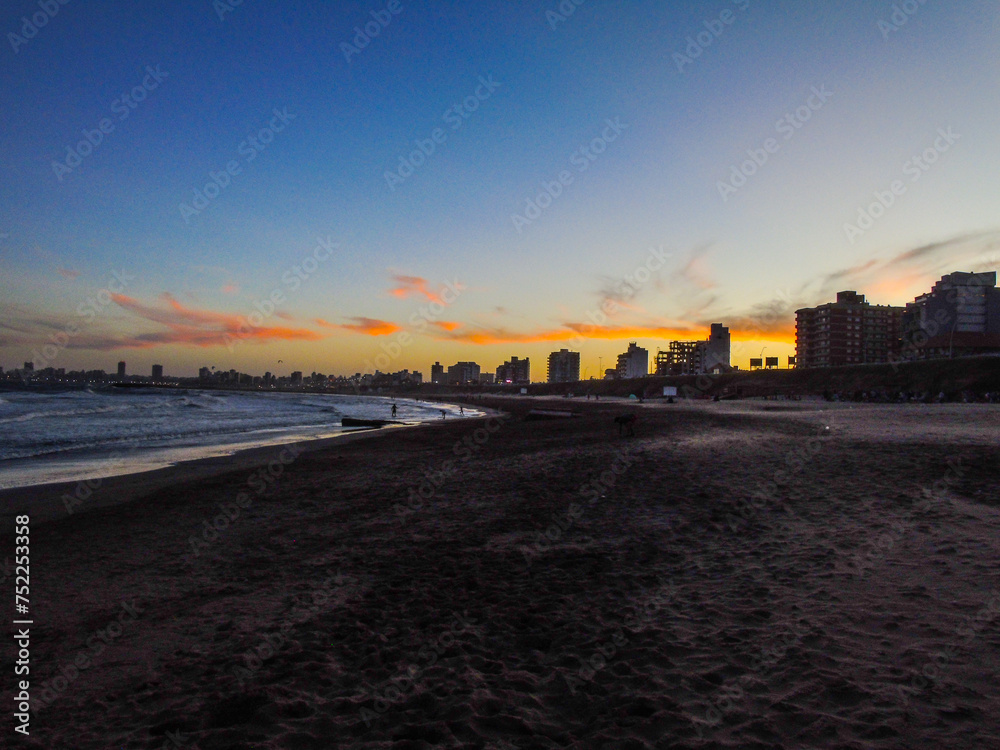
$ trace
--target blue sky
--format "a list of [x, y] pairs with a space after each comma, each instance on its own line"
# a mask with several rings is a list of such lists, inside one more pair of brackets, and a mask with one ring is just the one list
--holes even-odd
[[[558, 3], [397, 3], [365, 2], [268, 4], [247, 0], [222, 15], [211, 0], [133, 4], [71, 0], [50, 18], [40, 3], [15, 0], [0, 12], [6, 43], [0, 75], [0, 274], [0, 365], [10, 368], [39, 355], [54, 367], [112, 367], [123, 358], [135, 373], [161, 362], [169, 374], [192, 374], [203, 364], [255, 372], [297, 369], [350, 374], [378, 366], [429, 372], [429, 363], [473, 359], [490, 369], [512, 355], [532, 357], [534, 379], [544, 377], [544, 356], [555, 347], [579, 348], [589, 375], [635, 339], [653, 351], [673, 338], [702, 338], [715, 320], [734, 329], [736, 365], [760, 353], [790, 355], [794, 307], [826, 301], [839, 289], [856, 289], [882, 304], [905, 304], [946, 271], [997, 269], [999, 9], [995, 2], [909, 2], [907, 15], [889, 2], [583, 2], [561, 20]], [[233, 161], [238, 170], [198, 214], [184, 216], [179, 208]], [[107, 118], [113, 126], [71, 172], [52, 168]], [[902, 188], [870, 228], [852, 233], [845, 228], [898, 180]], [[572, 178], [529, 224], [513, 219], [563, 173]], [[668, 258], [631, 295], [621, 296], [621, 281], [649, 265], [652, 247]], [[389, 20], [363, 49], [344, 55], [359, 26]], [[386, 178], [422, 144], [433, 152], [400, 179]], [[755, 153], [762, 162], [737, 188], [719, 187]], [[124, 110], [120, 97], [151, 78], [149, 69], [160, 71], [143, 100]], [[619, 305], [600, 328], [580, 328], [611, 301]], [[11, 38], [37, 13], [47, 20], [33, 37]], [[311, 257], [317, 265], [293, 288], [286, 275]], [[246, 322], [274, 292], [282, 299], [268, 315]], [[440, 297], [446, 281], [464, 287], [447, 305]], [[317, 242], [330, 238], [338, 247], [315, 262]], [[266, 144], [250, 145], [273, 122], [282, 126]], [[935, 163], [914, 168], [912, 158], [930, 150]], [[105, 301], [82, 316], [88, 299]]]

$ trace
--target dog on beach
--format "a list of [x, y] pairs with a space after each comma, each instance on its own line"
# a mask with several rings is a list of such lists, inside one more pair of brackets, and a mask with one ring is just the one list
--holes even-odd
[[627, 436], [635, 436], [634, 425], [637, 420], [637, 416], [633, 413], [631, 414], [626, 414], [615, 417], [614, 422], [618, 425], [619, 431], [619, 436], [621, 436], [627, 429]]

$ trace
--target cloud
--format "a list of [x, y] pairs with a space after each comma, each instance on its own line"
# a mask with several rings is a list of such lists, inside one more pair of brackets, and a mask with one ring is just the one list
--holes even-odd
[[62, 267], [58, 267], [57, 272], [65, 278], [72, 280], [78, 278], [81, 272], [76, 270], [68, 269]]
[[711, 248], [709, 244], [693, 249], [687, 262], [673, 276], [688, 285], [693, 286], [703, 291], [715, 288], [717, 284], [711, 277], [711, 270], [705, 258]]
[[390, 295], [400, 298], [407, 298], [413, 295], [420, 295], [432, 302], [436, 302], [440, 304], [444, 304], [440, 296], [429, 289], [427, 280], [421, 277], [411, 276], [394, 273], [392, 273], [392, 279], [398, 286], [388, 291]]
[[169, 293], [163, 293], [160, 298], [167, 307], [149, 305], [126, 295], [114, 294], [110, 297], [118, 306], [145, 320], [159, 324], [168, 330], [123, 337], [112, 337], [81, 342], [81, 348], [113, 349], [118, 348], [147, 348], [164, 344], [185, 344], [203, 347], [231, 344], [234, 339], [243, 341], [298, 340], [314, 341], [322, 339], [321, 335], [308, 329], [274, 326], [254, 325], [241, 316], [196, 309], [185, 306]]
[[238, 292], [240, 288], [238, 284], [232, 283], [227, 283], [221, 287], [221, 291], [226, 294], [234, 294]]
[[389, 322], [365, 317], [350, 317], [356, 323], [350, 324], [345, 324], [338, 326], [343, 329], [372, 336], [388, 335], [401, 330], [399, 326]]
[[[811, 296], [813, 303], [828, 301], [833, 292], [853, 287], [856, 291], [870, 295], [876, 292], [897, 296], [904, 295], [922, 284], [927, 290], [942, 274], [957, 270], [995, 270], [981, 266], [996, 264], [996, 259], [987, 257], [987, 253], [1000, 247], [1000, 231], [993, 230], [959, 235], [904, 250], [885, 260], [872, 259], [844, 269], [823, 275], [816, 280], [805, 284], [803, 289], [817, 284], [818, 288]], [[970, 263], [976, 268], [960, 269], [962, 263]]]
[[450, 321], [432, 321], [431, 324], [445, 331], [450, 332], [457, 330], [462, 324], [458, 322]]

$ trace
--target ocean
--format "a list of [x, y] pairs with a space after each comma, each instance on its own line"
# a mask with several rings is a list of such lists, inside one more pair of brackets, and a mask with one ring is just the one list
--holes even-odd
[[[270, 393], [139, 388], [106, 388], [52, 392], [0, 391], [0, 489], [134, 473], [172, 465], [180, 461], [231, 454], [242, 449], [327, 437], [358, 429], [341, 427], [340, 418], [391, 419], [391, 404], [397, 404], [397, 420], [412, 424], [441, 418], [442, 408], [448, 417], [461, 418], [459, 406], [385, 397], [296, 393]], [[465, 408], [465, 416], [478, 416], [477, 410]]]

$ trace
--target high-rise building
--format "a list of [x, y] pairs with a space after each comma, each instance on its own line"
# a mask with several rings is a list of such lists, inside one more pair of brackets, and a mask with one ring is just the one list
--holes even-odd
[[439, 362], [435, 362], [431, 367], [431, 383], [440, 384], [445, 382], [445, 373], [444, 368]]
[[34, 367], [33, 362], [29, 361], [23, 363], [23, 370], [28, 372], [32, 372], [34, 371]]
[[120, 378], [124, 378], [126, 374], [126, 361], [119, 361], [117, 368], [117, 376]]
[[163, 376], [163, 366], [158, 364], [153, 364], [151, 371], [151, 378], [155, 381], [162, 380]]
[[721, 368], [729, 371], [730, 366], [731, 338], [729, 328], [717, 322], [710, 325], [710, 334], [708, 339], [705, 343], [705, 350], [703, 362], [703, 372], [709, 372]]
[[836, 301], [813, 308], [804, 308], [796, 311], [796, 359], [798, 368], [825, 367], [889, 362], [899, 350], [903, 307], [872, 305], [865, 300], [865, 296], [852, 291], [838, 292]]
[[636, 342], [630, 342], [626, 352], [618, 356], [616, 372], [619, 379], [628, 379], [646, 377], [649, 373], [649, 363], [648, 350], [637, 346]]
[[907, 304], [902, 317], [902, 359], [923, 359], [1000, 351], [1000, 290], [996, 286], [997, 272], [955, 272], [944, 276], [926, 293]]
[[448, 368], [446, 379], [447, 384], [458, 384], [479, 383], [481, 369], [479, 364], [472, 362], [459, 362]]
[[530, 383], [530, 365], [528, 357], [522, 360], [517, 357], [510, 357], [512, 358], [496, 368], [496, 377], [495, 382], [498, 384], [523, 384]]
[[290, 376], [290, 383], [293, 385], [301, 385], [303, 381], [303, 375], [301, 371], [293, 371]]
[[550, 353], [548, 360], [547, 382], [551, 383], [566, 382], [576, 382], [580, 380], [580, 353], [570, 351], [566, 349], [562, 349], [557, 352]]

